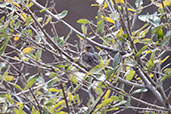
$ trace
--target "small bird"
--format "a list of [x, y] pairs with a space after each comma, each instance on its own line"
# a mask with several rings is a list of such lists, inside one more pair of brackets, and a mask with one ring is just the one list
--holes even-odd
[[81, 57], [81, 61], [83, 64], [83, 66], [84, 64], [86, 68], [87, 67], [89, 69], [91, 69], [96, 66], [100, 63], [100, 57], [95, 51], [95, 50], [92, 45], [87, 45], [84, 49], [84, 51]]

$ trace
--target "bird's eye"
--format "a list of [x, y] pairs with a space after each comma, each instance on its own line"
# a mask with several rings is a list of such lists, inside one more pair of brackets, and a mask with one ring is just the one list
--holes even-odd
[[92, 47], [89, 46], [86, 48], [90, 49]]

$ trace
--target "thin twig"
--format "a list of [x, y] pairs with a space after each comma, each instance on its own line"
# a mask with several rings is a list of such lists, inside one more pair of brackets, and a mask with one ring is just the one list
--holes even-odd
[[59, 84], [61, 85], [61, 87], [64, 98], [68, 111], [69, 114], [70, 114], [70, 108], [69, 107], [67, 98], [65, 92], [63, 85], [63, 83]]
[[[108, 51], [112, 51], [114, 53], [121, 52], [118, 50], [114, 50], [113, 48], [104, 46], [105, 45], [101, 45], [101, 44], [94, 41], [89, 38], [80, 32], [65, 21], [58, 17], [58, 15], [55, 15], [47, 9], [45, 12], [52, 16], [53, 18], [62, 23], [72, 30], [77, 34], [84, 38], [86, 40], [90, 42], [96, 46], [97, 46]], [[29, 0], [32, 2], [41, 9], [46, 9], [45, 7], [44, 7], [34, 0]], [[121, 53], [123, 53], [122, 51]]]
[[95, 105], [93, 106], [88, 114], [92, 114], [95, 110], [97, 106], [101, 101], [106, 93], [108, 89], [106, 89], [101, 96]]

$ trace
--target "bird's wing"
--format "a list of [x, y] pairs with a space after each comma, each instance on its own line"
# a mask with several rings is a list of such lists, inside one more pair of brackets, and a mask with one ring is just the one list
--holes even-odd
[[84, 62], [85, 63], [91, 66], [92, 67], [93, 67], [99, 64], [100, 62], [99, 58], [95, 53], [91, 53], [87, 52], [83, 54], [82, 58]]
[[94, 65], [98, 65], [100, 62], [100, 56], [96, 53], [93, 54], [93, 60], [95, 61], [92, 61], [96, 64]]

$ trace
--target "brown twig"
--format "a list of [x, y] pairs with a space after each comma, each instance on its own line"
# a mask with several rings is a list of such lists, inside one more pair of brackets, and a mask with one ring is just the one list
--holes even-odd
[[61, 85], [61, 87], [63, 95], [66, 105], [67, 109], [68, 109], [68, 113], [70, 114], [70, 110], [68, 102], [67, 97], [65, 93], [64, 86], [63, 88], [63, 83], [59, 84]]

